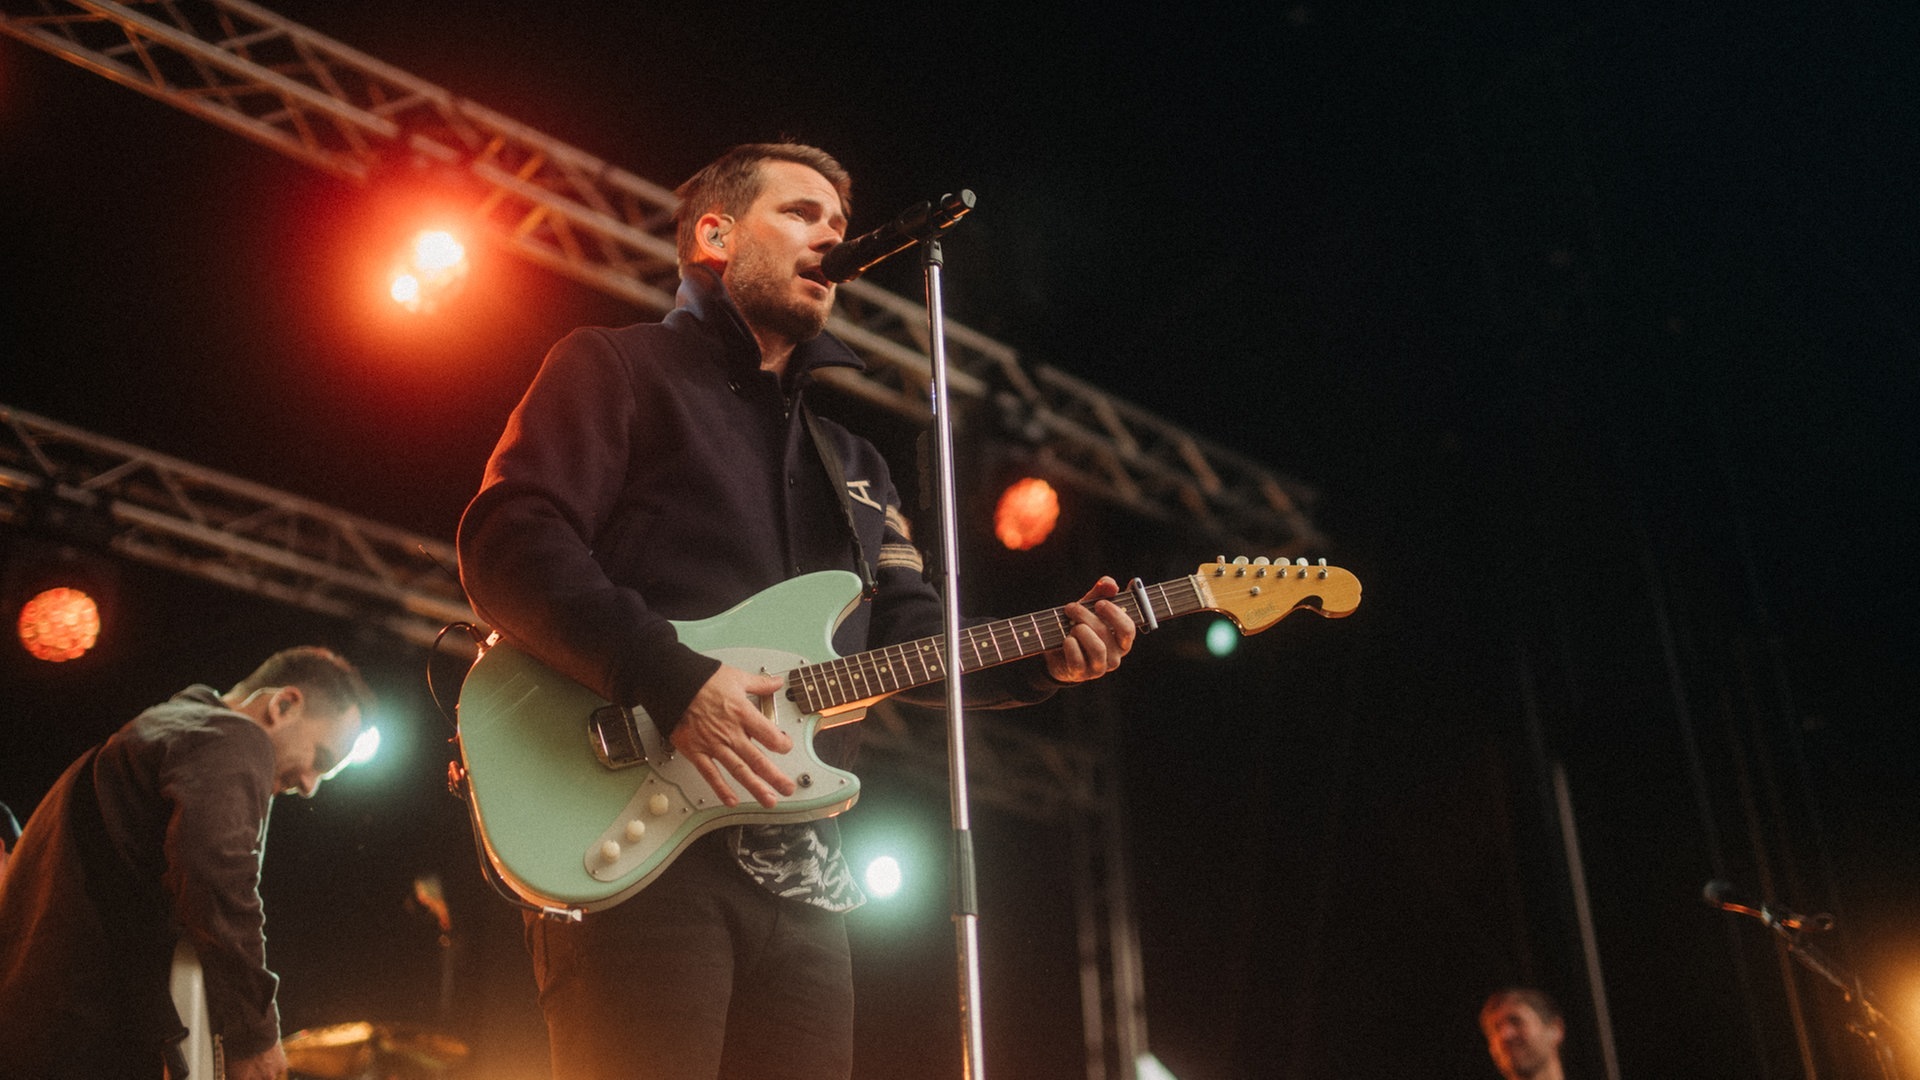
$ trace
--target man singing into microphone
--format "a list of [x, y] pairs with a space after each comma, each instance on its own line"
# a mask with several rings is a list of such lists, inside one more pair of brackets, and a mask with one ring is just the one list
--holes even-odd
[[[782, 142], [735, 147], [681, 186], [677, 241], [681, 279], [676, 308], [657, 324], [577, 330], [554, 346], [504, 431], [459, 531], [461, 577], [479, 614], [526, 652], [613, 702], [640, 705], [726, 804], [739, 801], [729, 780], [768, 808], [797, 787], [764, 752], [786, 753], [792, 741], [760, 712], [780, 680], [729, 666], [680, 644], [671, 622], [710, 618], [773, 584], [814, 570], [856, 570], [873, 585], [834, 638], [841, 655], [941, 632], [941, 602], [926, 580], [885, 461], [870, 442], [810, 413], [805, 391], [821, 369], [862, 365], [825, 327], [836, 294], [820, 263], [845, 238], [850, 182], [844, 169], [820, 149]], [[702, 837], [634, 897], [570, 923], [528, 916], [527, 932], [558, 1080], [844, 1079], [852, 1072], [852, 978], [843, 913], [861, 902], [832, 822], [727, 827]], [[969, 705], [1022, 705], [1116, 668], [1135, 634], [1104, 577], [1070, 611], [1071, 634], [1045, 657], [967, 676]]]

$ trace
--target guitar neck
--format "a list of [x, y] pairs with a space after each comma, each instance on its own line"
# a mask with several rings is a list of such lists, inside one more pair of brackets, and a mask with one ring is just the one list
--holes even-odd
[[[942, 634], [798, 668], [789, 673], [790, 694], [802, 713], [827, 713], [946, 678], [946, 635]], [[1063, 606], [1022, 616], [962, 629], [959, 649], [962, 674], [1030, 657], [1057, 648], [1066, 638], [1072, 621]], [[1144, 588], [1144, 596], [1153, 618], [1144, 619], [1139, 595], [1126, 589], [1110, 599], [1141, 626], [1205, 609], [1202, 591], [1195, 575]]]

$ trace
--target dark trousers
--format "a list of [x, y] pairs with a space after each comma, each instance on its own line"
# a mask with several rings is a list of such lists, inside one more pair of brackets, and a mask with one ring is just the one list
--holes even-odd
[[570, 925], [528, 917], [527, 940], [548, 1026], [554, 1080], [844, 1080], [851, 1075], [853, 1004], [851, 965], [843, 915], [771, 895], [739, 869], [719, 832], [698, 840], [663, 875], [627, 901]]

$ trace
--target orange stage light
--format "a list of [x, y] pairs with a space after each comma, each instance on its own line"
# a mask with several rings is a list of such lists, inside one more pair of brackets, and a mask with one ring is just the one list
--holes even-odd
[[995, 535], [1008, 550], [1022, 551], [1038, 546], [1050, 536], [1058, 521], [1060, 509], [1057, 492], [1044, 479], [1023, 478], [1004, 490], [995, 509]]
[[98, 606], [91, 596], [77, 589], [58, 587], [39, 592], [22, 606], [18, 621], [19, 638], [29, 653], [38, 659], [56, 663], [76, 659], [90, 650], [98, 640], [101, 624]]
[[444, 230], [426, 230], [417, 234], [394, 263], [389, 280], [389, 295], [397, 303], [413, 312], [430, 311], [455, 294], [463, 284], [470, 268], [465, 246], [456, 236]]

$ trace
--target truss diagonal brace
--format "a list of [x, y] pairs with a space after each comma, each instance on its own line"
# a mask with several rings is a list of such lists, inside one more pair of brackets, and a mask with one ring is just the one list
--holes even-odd
[[0, 405], [0, 522], [28, 525], [34, 499], [51, 499], [105, 519], [110, 551], [136, 561], [182, 572], [327, 615], [373, 622], [415, 645], [430, 646], [447, 623], [477, 621], [454, 575], [455, 555], [451, 544], [397, 529], [273, 489]]
[[[0, 31], [336, 176], [365, 184], [394, 166], [427, 163], [473, 190], [476, 220], [492, 244], [658, 316], [671, 309], [678, 276], [673, 227], [677, 198], [668, 190], [245, 0], [0, 0]], [[1314, 497], [1306, 487], [1179, 430], [1163, 419], [1048, 368], [1026, 371], [1015, 349], [951, 320], [947, 328], [952, 388], [961, 407], [986, 403], [1021, 418], [1024, 431], [1037, 434], [1036, 458], [1060, 480], [1090, 494], [1163, 520], [1194, 523], [1233, 551], [1303, 554], [1322, 543], [1305, 512]], [[926, 418], [929, 375], [925, 306], [858, 280], [842, 287], [840, 310], [829, 326], [869, 362], [865, 378], [834, 380], [839, 389], [913, 419]]]

